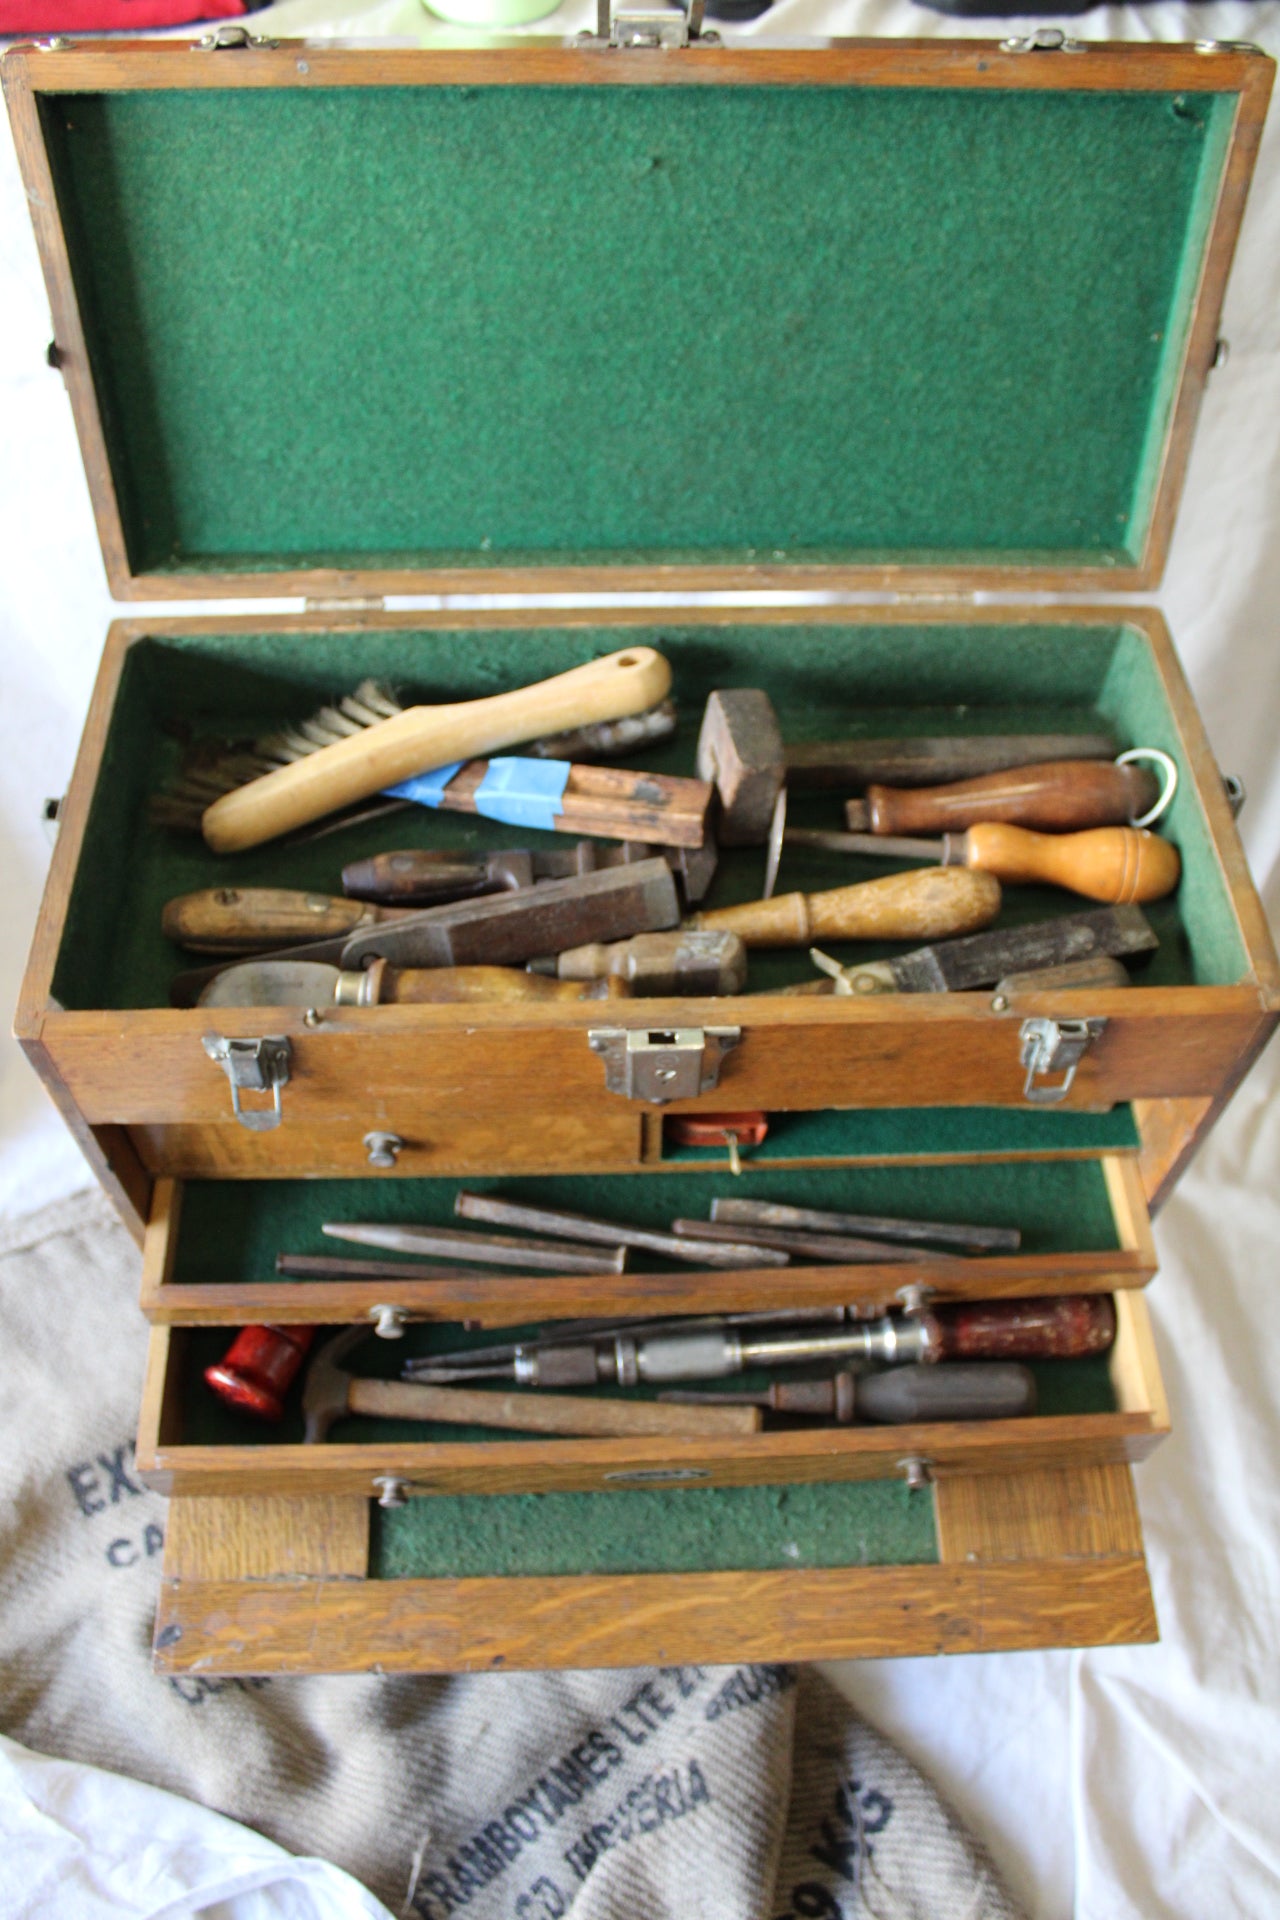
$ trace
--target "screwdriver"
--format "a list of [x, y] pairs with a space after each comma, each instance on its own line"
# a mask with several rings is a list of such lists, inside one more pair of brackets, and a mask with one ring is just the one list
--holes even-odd
[[444, 1385], [458, 1379], [504, 1378], [526, 1387], [576, 1387], [600, 1382], [624, 1386], [721, 1378], [755, 1368], [845, 1359], [894, 1365], [991, 1356], [1016, 1359], [1081, 1356], [1106, 1350], [1115, 1335], [1115, 1310], [1108, 1296], [1062, 1296], [1057, 1298], [958, 1304], [915, 1315], [894, 1316], [823, 1332], [786, 1331], [754, 1335], [713, 1319], [698, 1330], [636, 1338], [625, 1337], [540, 1350], [516, 1347], [509, 1358], [490, 1366], [460, 1368], [448, 1359], [407, 1362], [403, 1377]]
[[749, 1405], [784, 1414], [825, 1420], [838, 1426], [865, 1422], [898, 1423], [1015, 1417], [1034, 1412], [1036, 1399], [1035, 1378], [1025, 1366], [1003, 1362], [944, 1363], [933, 1365], [907, 1365], [864, 1376], [845, 1371], [823, 1379], [777, 1382], [759, 1391], [736, 1390], [712, 1392], [673, 1390], [658, 1394], [658, 1399], [669, 1403], [700, 1406]]
[[1180, 876], [1180, 857], [1173, 844], [1144, 829], [1113, 825], [1070, 834], [1043, 834], [1002, 822], [981, 822], [959, 834], [947, 833], [936, 841], [883, 835], [787, 829], [786, 844], [856, 854], [935, 861], [942, 868], [965, 867], [986, 872], [1002, 883], [1050, 883], [1086, 897], [1114, 904], [1153, 901], [1174, 891]]

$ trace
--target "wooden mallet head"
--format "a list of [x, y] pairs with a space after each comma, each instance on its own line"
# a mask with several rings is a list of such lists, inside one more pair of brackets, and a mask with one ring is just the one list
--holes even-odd
[[720, 803], [718, 838], [722, 845], [761, 845], [766, 842], [776, 802], [785, 780], [786, 764], [783, 742], [775, 713], [768, 696], [760, 689], [741, 688], [713, 691], [708, 698], [697, 747], [697, 773], [700, 778], [715, 783]]

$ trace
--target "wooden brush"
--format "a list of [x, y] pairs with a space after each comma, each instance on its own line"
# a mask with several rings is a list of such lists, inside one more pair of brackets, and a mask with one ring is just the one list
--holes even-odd
[[433, 707], [418, 706], [362, 724], [356, 715], [352, 732], [215, 799], [203, 815], [202, 832], [213, 852], [228, 853], [255, 847], [424, 772], [457, 761], [485, 756], [553, 731], [640, 714], [667, 697], [672, 673], [667, 659], [650, 647], [632, 647], [585, 663], [544, 681], [488, 697]]
[[[391, 691], [375, 680], [365, 679], [352, 694], [322, 708], [304, 720], [249, 741], [207, 741], [189, 749], [175, 778], [148, 801], [148, 817], [153, 825], [191, 834], [200, 833], [204, 812], [222, 796], [407, 710]], [[670, 738], [678, 721], [674, 701], [667, 699], [641, 712], [610, 721], [598, 721], [529, 741], [521, 746], [522, 755], [544, 759], [590, 760], [620, 757], [650, 743]], [[370, 805], [341, 810], [316, 835], [407, 809], [413, 801], [383, 797]]]

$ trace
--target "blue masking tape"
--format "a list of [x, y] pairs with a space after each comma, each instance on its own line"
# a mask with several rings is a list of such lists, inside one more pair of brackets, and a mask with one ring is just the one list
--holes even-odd
[[456, 762], [427, 772], [384, 790], [390, 796], [407, 800], [433, 808], [439, 807], [444, 787], [456, 776], [464, 763]]
[[[479, 815], [518, 827], [554, 830], [571, 769], [569, 762], [519, 757], [501, 757], [489, 760], [486, 775], [474, 793], [474, 806]], [[438, 808], [444, 788], [457, 773], [462, 763], [430, 771], [386, 790], [389, 795]]]

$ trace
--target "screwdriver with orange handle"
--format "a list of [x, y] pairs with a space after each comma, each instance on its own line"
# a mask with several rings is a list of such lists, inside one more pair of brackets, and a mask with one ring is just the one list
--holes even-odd
[[984, 871], [1004, 883], [1050, 884], [1108, 904], [1143, 903], [1163, 898], [1176, 888], [1180, 875], [1180, 856], [1173, 844], [1144, 829], [1114, 825], [1068, 834], [1044, 834], [1001, 822], [981, 822], [958, 834], [947, 833], [936, 841], [878, 834], [842, 833], [787, 829], [786, 844], [871, 856], [929, 860], [943, 867], [961, 866]]

